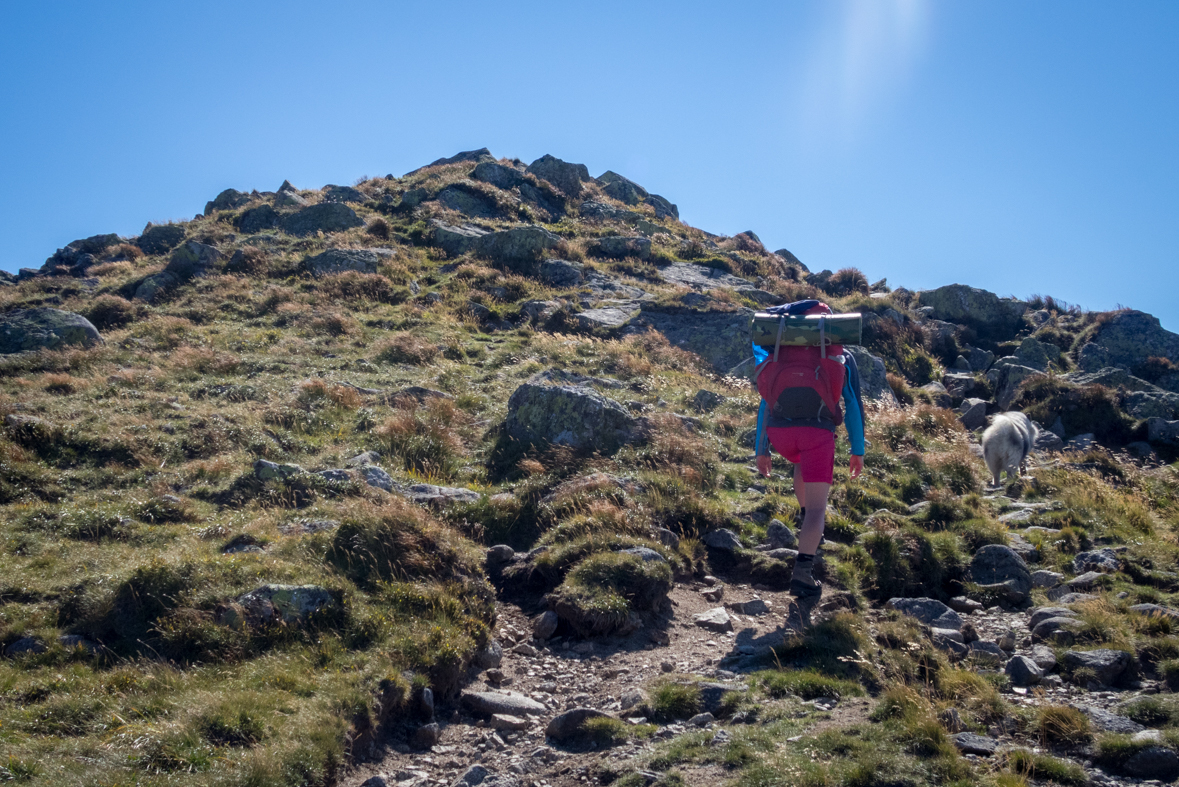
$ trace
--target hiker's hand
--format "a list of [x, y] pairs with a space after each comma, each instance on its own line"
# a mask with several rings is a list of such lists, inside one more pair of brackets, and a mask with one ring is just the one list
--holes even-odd
[[859, 477], [863, 469], [863, 456], [850, 455], [849, 467], [851, 478], [855, 478]]
[[771, 455], [757, 456], [757, 468], [760, 475], [767, 478], [770, 477], [772, 464]]

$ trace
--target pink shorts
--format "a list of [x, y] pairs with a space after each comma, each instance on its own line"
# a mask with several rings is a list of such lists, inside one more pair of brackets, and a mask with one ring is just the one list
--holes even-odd
[[772, 447], [790, 462], [800, 466], [803, 483], [833, 483], [833, 477], [835, 446], [835, 437], [833, 432], [824, 428], [799, 426], [766, 428], [767, 434]]

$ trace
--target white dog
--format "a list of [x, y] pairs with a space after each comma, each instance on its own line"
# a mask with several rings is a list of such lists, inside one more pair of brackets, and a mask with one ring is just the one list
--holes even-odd
[[1037, 427], [1022, 412], [1006, 412], [994, 416], [991, 423], [982, 435], [982, 444], [984, 459], [993, 477], [993, 486], [1000, 486], [1000, 471], [1006, 471], [1008, 481], [1019, 474], [1033, 446], [1038, 433]]

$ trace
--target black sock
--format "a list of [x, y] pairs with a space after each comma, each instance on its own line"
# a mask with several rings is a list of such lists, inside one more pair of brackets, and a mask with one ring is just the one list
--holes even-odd
[[805, 518], [806, 511], [806, 507], [800, 507], [799, 513], [798, 517], [799, 515], [800, 520]]
[[814, 554], [805, 554], [800, 552], [796, 557], [796, 561], [799, 563], [807, 563], [812, 562], [816, 559]]

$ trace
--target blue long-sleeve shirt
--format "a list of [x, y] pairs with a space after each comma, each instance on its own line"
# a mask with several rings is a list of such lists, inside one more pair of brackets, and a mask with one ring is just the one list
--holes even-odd
[[[850, 353], [845, 353], [842, 359], [846, 367], [845, 382], [842, 392], [844, 407], [844, 424], [847, 429], [853, 455], [863, 456], [865, 452], [865, 415], [859, 388], [859, 374], [854, 358]], [[775, 423], [770, 413], [766, 402], [762, 400], [759, 408], [755, 442], [757, 456], [769, 456], [771, 451], [766, 428], [789, 425]], [[755, 359], [760, 348], [755, 346]], [[756, 358], [759, 362], [764, 358]]]

